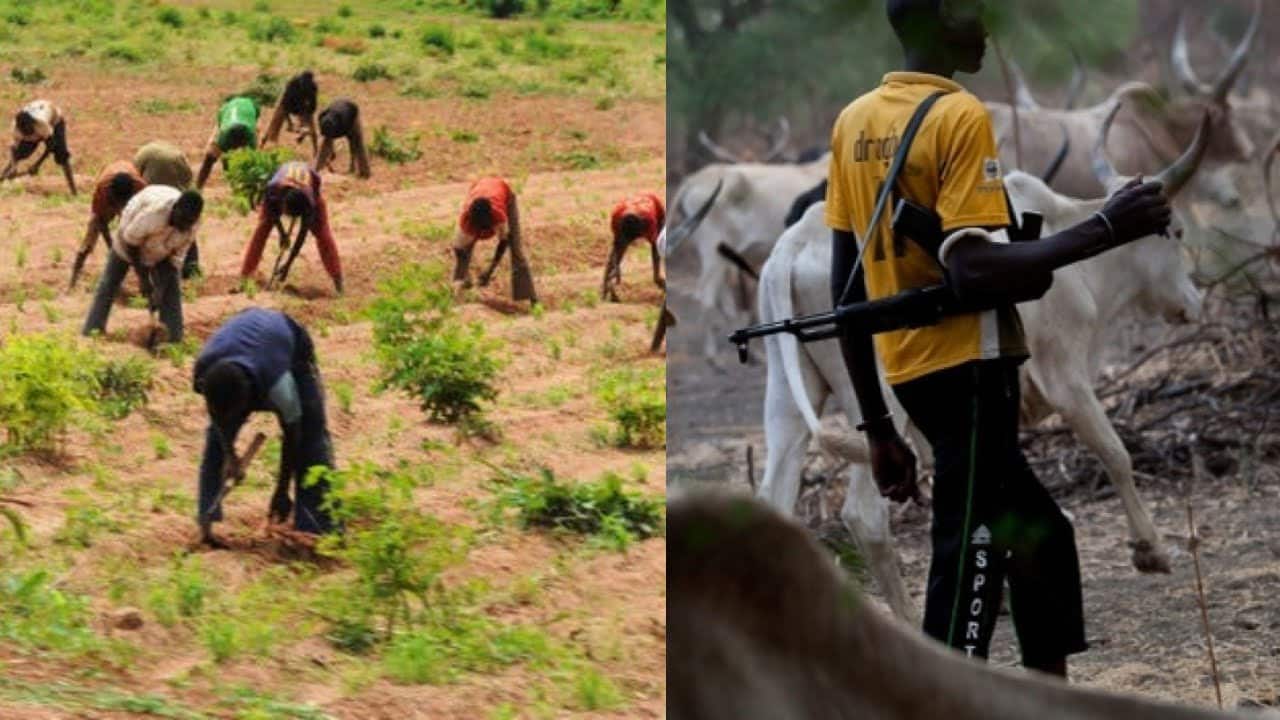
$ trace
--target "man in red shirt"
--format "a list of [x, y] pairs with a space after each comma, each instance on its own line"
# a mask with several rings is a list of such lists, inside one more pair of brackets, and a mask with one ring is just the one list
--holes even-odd
[[498, 244], [491, 264], [479, 277], [479, 286], [487, 286], [497, 265], [509, 247], [512, 255], [512, 293], [515, 300], [529, 300], [533, 305], [538, 302], [530, 268], [522, 247], [516, 196], [505, 180], [497, 177], [486, 177], [477, 181], [471, 186], [463, 206], [459, 221], [459, 230], [454, 243], [455, 265], [454, 282], [464, 287], [470, 287], [469, 266], [475, 242], [498, 236]]
[[[329, 224], [326, 204], [321, 191], [321, 180], [318, 174], [303, 161], [291, 161], [281, 165], [268, 183], [259, 213], [259, 221], [245, 254], [240, 275], [243, 282], [253, 275], [261, 259], [267, 238], [273, 228], [278, 228], [284, 245], [288, 246], [289, 239], [280, 221], [285, 214], [300, 221], [300, 228], [295, 242], [292, 246], [291, 257], [296, 256], [309, 230], [315, 237], [321, 260], [339, 295], [344, 291], [340, 258]], [[283, 270], [287, 273], [287, 264]]]
[[602, 299], [618, 302], [616, 287], [621, 281], [621, 262], [630, 244], [641, 237], [650, 243], [654, 283], [665, 290], [665, 282], [661, 273], [661, 260], [657, 245], [657, 239], [665, 221], [664, 205], [656, 195], [645, 193], [622, 200], [613, 208], [610, 224], [613, 235], [613, 244], [602, 286]]
[[116, 161], [103, 168], [96, 179], [91, 204], [91, 215], [85, 235], [75, 259], [69, 289], [73, 288], [98, 237], [102, 237], [105, 246], [109, 252], [112, 242], [109, 230], [109, 223], [117, 218], [130, 199], [148, 184], [130, 161]]

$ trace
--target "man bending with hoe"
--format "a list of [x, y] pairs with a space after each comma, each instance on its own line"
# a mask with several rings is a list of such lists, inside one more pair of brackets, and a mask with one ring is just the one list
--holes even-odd
[[214, 130], [207, 144], [206, 151], [195, 186], [202, 190], [215, 164], [226, 153], [239, 148], [252, 148], [256, 146], [256, 138], [259, 110], [254, 100], [248, 97], [238, 96], [227, 99], [221, 106], [218, 113]]
[[112, 304], [131, 265], [142, 280], [141, 289], [151, 311], [157, 312], [166, 329], [168, 342], [181, 343], [184, 329], [179, 271], [183, 256], [194, 239], [203, 207], [202, 196], [195, 190], [179, 191], [171, 186], [147, 186], [135, 194], [122, 210], [120, 225], [83, 329], [83, 335], [104, 331]]
[[607, 263], [601, 294], [602, 299], [617, 302], [617, 286], [621, 281], [621, 264], [627, 250], [634, 240], [644, 238], [650, 245], [654, 283], [660, 288], [666, 289], [661, 270], [661, 258], [657, 242], [665, 221], [665, 213], [662, 201], [657, 196], [650, 193], [644, 193], [618, 201], [610, 215], [610, 227], [613, 237], [612, 249]]
[[18, 174], [17, 163], [30, 157], [43, 143], [44, 151], [26, 172], [30, 175], [36, 175], [45, 160], [52, 153], [55, 162], [61, 167], [72, 195], [77, 194], [70, 159], [71, 155], [67, 144], [65, 119], [60, 109], [48, 100], [38, 99], [27, 104], [15, 115], [13, 126], [13, 143], [10, 149], [10, 159], [5, 169], [0, 172], [0, 181], [12, 179]]
[[[204, 396], [209, 420], [199, 474], [198, 524], [202, 543], [216, 548], [226, 546], [213, 535], [212, 524], [222, 520], [222, 503], [228, 479], [243, 477], [244, 469], [234, 450], [237, 435], [252, 412], [265, 411], [275, 414], [283, 435], [276, 489], [270, 502], [269, 518], [282, 523], [293, 513], [296, 530], [316, 534], [331, 532], [335, 526], [323, 503], [328, 487], [323, 477], [313, 484], [305, 482], [310, 467], [333, 468], [333, 453], [326, 421], [322, 388], [312, 341], [307, 331], [290, 317], [278, 311], [252, 307], [232, 317], [208, 339], [194, 366], [194, 391]], [[289, 484], [295, 485], [296, 504], [289, 497]]]
[[333, 171], [332, 165], [335, 154], [335, 147], [338, 140], [346, 139], [349, 155], [348, 173], [353, 173], [364, 179], [371, 177], [370, 165], [358, 106], [353, 101], [346, 99], [338, 99], [329, 104], [320, 115], [319, 124], [320, 132], [323, 137], [315, 162], [315, 169]]
[[148, 185], [131, 162], [118, 161], [109, 164], [101, 171], [96, 179], [91, 204], [91, 214], [85, 235], [74, 261], [69, 289], [74, 287], [98, 238], [102, 237], [107, 253], [111, 251], [112, 240], [109, 228], [110, 223], [118, 217], [130, 199]]
[[[283, 283], [306, 238], [308, 230], [314, 235], [322, 262], [340, 295], [344, 290], [341, 263], [336, 245], [330, 229], [326, 202], [321, 191], [321, 179], [317, 172], [302, 161], [289, 161], [280, 166], [267, 185], [259, 213], [259, 221], [245, 253], [241, 271], [242, 282], [251, 277], [257, 269], [268, 237], [274, 228], [279, 233], [281, 244], [281, 255], [268, 285]], [[282, 221], [286, 215], [298, 226], [297, 235], [292, 244]]]
[[529, 300], [533, 305], [538, 302], [529, 265], [522, 244], [517, 204], [514, 192], [506, 181], [497, 177], [486, 177], [475, 182], [468, 191], [459, 220], [459, 229], [454, 242], [454, 251], [456, 262], [453, 282], [466, 288], [471, 286], [469, 268], [474, 247], [477, 241], [497, 237], [498, 243], [492, 262], [479, 277], [479, 286], [487, 286], [499, 262], [510, 247], [512, 255], [512, 293], [515, 300]]
[[[1079, 566], [1072, 526], [1032, 472], [1018, 445], [1019, 392], [1018, 366], [1029, 357], [1015, 304], [1041, 297], [1052, 283], [1052, 271], [1142, 237], [1167, 231], [1172, 212], [1159, 184], [1133, 181], [1117, 192], [1094, 218], [1050, 237], [1026, 242], [1006, 242], [1011, 224], [991, 121], [982, 103], [950, 78], [957, 72], [978, 72], [984, 54], [986, 33], [981, 0], [887, 0], [888, 17], [905, 50], [905, 71], [888, 73], [879, 87], [849, 104], [833, 129], [826, 221], [833, 230], [832, 294], [837, 305], [882, 298], [945, 282], [972, 313], [948, 316], [935, 325], [876, 335], [846, 330], [840, 343], [858, 398], [871, 451], [873, 473], [883, 495], [902, 502], [916, 495], [915, 461], [887, 411], [876, 371], [877, 356], [897, 398], [930, 443], [936, 460], [931, 538], [933, 553], [928, 579], [924, 623], [926, 634], [971, 656], [986, 658], [1006, 576], [1012, 589], [1012, 613], [1025, 667], [1066, 677], [1068, 655], [1086, 650]], [[887, 212], [870, 228], [877, 198], [899, 149], [906, 148], [904, 169], [884, 191], [933, 211], [945, 238], [934, 244], [895, 235]], [[913, 119], [919, 124], [915, 142], [907, 143]]]
[[264, 148], [268, 142], [277, 142], [282, 129], [297, 133], [296, 142], [300, 143], [309, 137], [312, 145], [313, 157], [317, 154], [318, 133], [316, 123], [317, 95], [318, 91], [313, 74], [309, 69], [294, 76], [287, 82], [280, 100], [274, 110], [259, 146]]

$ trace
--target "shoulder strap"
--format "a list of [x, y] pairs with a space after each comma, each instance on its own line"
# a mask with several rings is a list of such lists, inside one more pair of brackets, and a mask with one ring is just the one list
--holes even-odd
[[897, 179], [905, 165], [909, 150], [925, 118], [935, 103], [950, 91], [940, 90], [930, 95], [921, 102], [908, 122], [886, 177], [879, 191], [867, 228], [862, 235], [864, 241], [836, 306], [846, 304], [855, 278], [867, 248], [870, 244], [870, 233], [877, 227], [896, 184]]

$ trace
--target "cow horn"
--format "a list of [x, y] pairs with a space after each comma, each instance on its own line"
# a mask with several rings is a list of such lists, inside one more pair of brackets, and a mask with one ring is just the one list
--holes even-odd
[[1017, 107], [1021, 109], [1034, 110], [1041, 109], [1028, 86], [1020, 67], [1015, 60], [1011, 59], [1008, 62], [1010, 74], [1014, 84], [1014, 96]]
[[1180, 11], [1172, 49], [1171, 63], [1178, 80], [1189, 94], [1206, 95], [1212, 92], [1211, 88], [1199, 80], [1191, 66], [1186, 33], [1186, 9]]
[[1280, 154], [1280, 133], [1278, 133], [1265, 152], [1262, 166], [1265, 192], [1272, 217], [1278, 227], [1280, 227], [1280, 211], [1277, 207], [1276, 202], [1272, 189], [1272, 169], [1276, 156]]
[[721, 177], [709, 197], [697, 210], [694, 214], [684, 220], [668, 233], [665, 254], [669, 257], [673, 255], [677, 247], [692, 234], [705, 218], [718, 197], [724, 183]]
[[784, 116], [779, 118], [778, 123], [778, 139], [764, 157], [762, 162], [771, 162], [782, 153], [789, 141], [790, 137], [790, 127], [789, 120]]
[[1115, 102], [1111, 110], [1108, 114], [1101, 128], [1100, 136], [1092, 151], [1092, 164], [1095, 175], [1105, 189], [1109, 190], [1119, 174], [1107, 154], [1106, 147], [1108, 137], [1114, 118], [1123, 106], [1123, 102]]
[[704, 129], [698, 132], [699, 143], [715, 158], [723, 163], [735, 164], [743, 162], [736, 155], [712, 141]]
[[1212, 92], [1213, 99], [1220, 104], [1224, 103], [1248, 61], [1253, 46], [1261, 24], [1262, 8], [1262, 0], [1255, 0], [1254, 12], [1249, 26], [1231, 58], [1227, 67], [1214, 85]]
[[1156, 176], [1156, 180], [1160, 181], [1164, 186], [1165, 195], [1170, 198], [1174, 197], [1195, 173], [1206, 150], [1211, 132], [1212, 115], [1206, 110], [1191, 146], [1171, 165]]
[[1081, 97], [1085, 88], [1087, 79], [1085, 67], [1081, 57], [1074, 47], [1070, 47], [1070, 51], [1075, 62], [1075, 66], [1068, 89], [1064, 109], [1069, 110], [1073, 109]]
[[1070, 138], [1068, 130], [1065, 123], [1059, 123], [1063, 133], [1063, 142], [1058, 152], [1042, 176], [1043, 183], [1050, 186], [1063, 165], [1070, 151]]

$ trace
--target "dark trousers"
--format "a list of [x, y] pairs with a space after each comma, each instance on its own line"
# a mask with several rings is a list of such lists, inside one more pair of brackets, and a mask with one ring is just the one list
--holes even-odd
[[[291, 370], [297, 384], [302, 411], [300, 433], [301, 439], [300, 456], [294, 464], [292, 482], [294, 486], [294, 525], [297, 530], [312, 533], [327, 533], [334, 529], [332, 518], [321, 506], [328, 490], [328, 483], [322, 480], [309, 486], [304, 483], [309, 468], [317, 465], [333, 468], [333, 455], [324, 406], [322, 385], [316, 368], [313, 344], [305, 330], [291, 321], [295, 336], [295, 360]], [[216, 503], [222, 489], [223, 450], [214, 427], [211, 423], [207, 428], [205, 447], [201, 462], [199, 480], [198, 520], [222, 521], [222, 508]]]
[[[159, 294], [158, 314], [167, 331], [168, 342], [177, 343], [182, 341], [184, 330], [181, 289], [177, 270], [167, 261], [161, 261], [150, 269], [152, 280]], [[86, 336], [94, 332], [105, 332], [107, 322], [111, 307], [130, 268], [130, 263], [111, 250], [107, 255], [106, 263], [82, 331]]]
[[1005, 579], [1011, 588], [1010, 606], [1024, 664], [1035, 667], [1086, 649], [1079, 565], [1072, 525], [1035, 476], [1018, 445], [1019, 392], [1017, 362], [1007, 360], [972, 362], [893, 387], [896, 395], [933, 448], [936, 466], [931, 534], [933, 555], [928, 578], [924, 624], [926, 634], [973, 657], [987, 658]]

